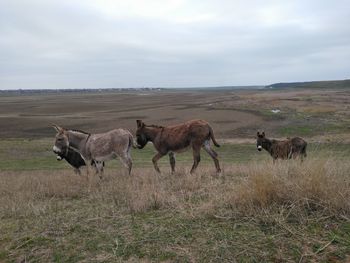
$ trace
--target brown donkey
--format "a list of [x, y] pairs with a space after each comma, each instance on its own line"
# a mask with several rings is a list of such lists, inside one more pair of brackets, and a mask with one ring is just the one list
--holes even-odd
[[265, 137], [265, 132], [261, 133], [257, 132], [257, 148], [260, 152], [263, 148], [264, 149], [271, 154], [274, 162], [277, 159], [289, 159], [293, 158], [294, 159], [299, 156], [302, 162], [305, 156], [306, 158], [306, 149], [307, 145], [306, 141], [299, 137], [288, 138], [287, 140], [279, 141], [280, 140], [269, 139]]
[[214, 161], [217, 173], [221, 172], [217, 154], [210, 146], [210, 139], [212, 140], [215, 146], [220, 147], [220, 145], [216, 142], [213, 131], [208, 122], [201, 120], [193, 120], [177, 125], [164, 127], [155, 125], [147, 125], [140, 120], [137, 120], [137, 129], [136, 133], [137, 147], [140, 149], [144, 148], [148, 141], [151, 141], [158, 153], [152, 158], [155, 170], [160, 173], [160, 171], [156, 161], [168, 153], [172, 172], [175, 172], [175, 153], [182, 152], [192, 146], [194, 163], [191, 170], [191, 174], [195, 171], [200, 161], [200, 151], [202, 147], [211, 157]]

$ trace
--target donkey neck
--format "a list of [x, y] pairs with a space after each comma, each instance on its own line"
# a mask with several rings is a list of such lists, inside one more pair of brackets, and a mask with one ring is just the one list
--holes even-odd
[[263, 142], [262, 143], [262, 148], [264, 149], [271, 154], [272, 154], [272, 141], [269, 139], [265, 138]]
[[163, 129], [162, 127], [154, 127], [150, 126], [152, 127], [146, 127], [145, 132], [146, 137], [148, 141], [154, 142], [155, 139], [158, 135]]
[[74, 131], [69, 130], [68, 133], [68, 137], [70, 146], [74, 149], [78, 150], [81, 154], [85, 149], [86, 143], [88, 139], [90, 136], [90, 134]]

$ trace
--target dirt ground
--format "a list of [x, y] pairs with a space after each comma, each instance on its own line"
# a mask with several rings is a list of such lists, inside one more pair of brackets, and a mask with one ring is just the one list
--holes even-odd
[[[54, 130], [50, 127], [52, 123], [58, 124], [68, 128], [80, 129], [95, 133], [121, 127], [128, 129], [134, 132], [136, 127], [136, 119], [141, 119], [148, 124], [170, 125], [197, 118], [204, 119], [210, 122], [214, 129], [216, 137], [222, 139], [253, 139], [257, 130], [264, 130], [272, 136], [278, 137], [295, 136], [312, 137], [316, 136], [321, 137], [331, 134], [348, 134], [350, 125], [350, 90], [333, 90], [296, 89], [292, 90], [174, 90], [122, 92], [72, 93], [16, 95], [0, 95], [0, 138], [33, 138], [50, 137], [54, 135]], [[274, 114], [272, 110], [280, 110]]]

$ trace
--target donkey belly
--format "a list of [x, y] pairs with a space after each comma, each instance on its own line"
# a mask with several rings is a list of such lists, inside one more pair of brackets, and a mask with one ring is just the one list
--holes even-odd
[[[123, 149], [123, 144], [118, 140], [108, 133], [107, 135], [103, 136], [100, 135], [93, 138], [90, 141], [89, 149], [92, 157], [92, 159], [99, 161], [107, 161], [115, 158], [119, 155], [120, 155]], [[118, 137], [119, 139], [122, 137]]]
[[171, 145], [169, 145], [169, 151], [176, 153], [181, 153], [187, 151], [191, 146], [191, 142], [187, 141], [183, 142], [178, 142]]
[[171, 151], [171, 152], [178, 153], [182, 153], [188, 151], [190, 149], [190, 145], [187, 146], [182, 148], [180, 148], [176, 149]]
[[93, 156], [93, 158], [94, 160], [102, 162], [103, 161], [107, 161], [113, 159], [115, 159], [117, 156], [118, 155], [113, 152], [109, 153], [105, 153], [100, 155], [97, 155]]

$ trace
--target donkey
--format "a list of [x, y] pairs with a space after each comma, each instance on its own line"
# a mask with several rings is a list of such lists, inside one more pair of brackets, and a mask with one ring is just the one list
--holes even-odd
[[[80, 175], [81, 174], [80, 167], [81, 167], [86, 165], [84, 160], [79, 153], [74, 150], [70, 148], [69, 148], [67, 152], [65, 152], [57, 153], [57, 160], [60, 161], [64, 159], [74, 168], [74, 171], [75, 173]], [[91, 166], [94, 166], [96, 170], [96, 174], [97, 173], [99, 172], [96, 167], [101, 164], [96, 165], [95, 161], [96, 162], [98, 163], [97, 161], [91, 160]], [[102, 162], [102, 168], [101, 172], [103, 173], [104, 162]]]
[[193, 120], [177, 125], [164, 127], [155, 125], [147, 125], [140, 120], [137, 120], [137, 128], [136, 135], [137, 147], [140, 149], [144, 148], [147, 143], [151, 141], [157, 151], [157, 153], [152, 160], [155, 170], [160, 174], [160, 170], [157, 163], [158, 160], [165, 155], [168, 154], [172, 173], [175, 173], [175, 153], [186, 151], [188, 147], [192, 147], [194, 162], [190, 172], [192, 174], [196, 169], [200, 161], [200, 151], [202, 147], [210, 156], [213, 160], [216, 168], [217, 173], [220, 173], [221, 171], [218, 159], [218, 155], [210, 146], [210, 138], [216, 147], [220, 147], [220, 145], [216, 142], [213, 131], [209, 123], [203, 120]]
[[276, 159], [288, 159], [300, 157], [300, 160], [303, 161], [303, 158], [307, 156], [306, 152], [307, 142], [299, 137], [288, 138], [287, 140], [279, 141], [280, 140], [269, 139], [265, 137], [265, 132], [261, 133], [257, 132], [257, 147], [258, 151], [265, 149], [272, 156], [274, 163]]
[[122, 129], [117, 129], [106, 132], [107, 133], [93, 134], [88, 133], [78, 130], [71, 130], [60, 127], [54, 124], [53, 126], [57, 132], [53, 149], [56, 154], [67, 153], [70, 148], [76, 151], [80, 154], [88, 168], [88, 173], [91, 165], [91, 161], [94, 161], [97, 172], [101, 172], [100, 177], [101, 179], [102, 177], [103, 162], [118, 157], [120, 160], [128, 169], [129, 174], [131, 173], [132, 165], [132, 160], [130, 154], [130, 148], [134, 145], [133, 136], [129, 131]]

